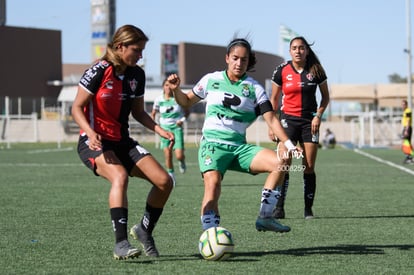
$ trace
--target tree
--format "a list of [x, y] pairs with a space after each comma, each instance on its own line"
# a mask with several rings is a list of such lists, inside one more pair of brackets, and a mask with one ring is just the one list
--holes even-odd
[[402, 77], [398, 74], [396, 73], [394, 73], [388, 76], [390, 83], [407, 83], [407, 79], [406, 77]]

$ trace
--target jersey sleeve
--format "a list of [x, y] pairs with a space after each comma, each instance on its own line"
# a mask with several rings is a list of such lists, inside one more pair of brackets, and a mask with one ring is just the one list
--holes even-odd
[[153, 109], [158, 112], [159, 112], [160, 105], [159, 101], [160, 103], [160, 97], [156, 97], [153, 104]]
[[319, 79], [318, 80], [318, 85], [319, 85], [327, 81], [327, 77], [325, 74], [325, 76]]
[[193, 88], [192, 90], [195, 95], [200, 98], [203, 99], [207, 96], [207, 88], [209, 79], [211, 74], [206, 74], [208, 75], [203, 76], [199, 81]]
[[259, 105], [266, 101], [269, 101], [269, 98], [265, 90], [261, 84], [260, 84], [256, 81], [254, 81], [253, 84], [255, 91], [257, 101], [257, 105]]
[[101, 82], [103, 78], [105, 70], [111, 65], [105, 61], [100, 61], [85, 71], [81, 78], [79, 82], [79, 85], [89, 93], [91, 94], [95, 94], [98, 90], [101, 84]]
[[267, 94], [264, 88], [258, 83], [257, 83], [253, 86], [255, 86], [256, 96], [257, 98], [256, 115], [262, 115], [267, 112], [273, 110], [272, 107], [271, 103]]
[[137, 86], [137, 88], [135, 94], [136, 97], [140, 97], [144, 96], [145, 91], [146, 79], [145, 72], [141, 67], [137, 66], [133, 68], [137, 70], [138, 81]]
[[278, 66], [277, 66], [272, 75], [272, 77], [271, 79], [276, 85], [281, 86], [282, 86], [282, 71], [283, 67], [288, 63], [283, 63]]

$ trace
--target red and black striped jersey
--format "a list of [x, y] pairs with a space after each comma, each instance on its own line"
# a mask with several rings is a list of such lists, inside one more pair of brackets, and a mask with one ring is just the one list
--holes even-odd
[[123, 76], [116, 76], [114, 66], [102, 59], [84, 72], [79, 84], [84, 90], [93, 95], [93, 97], [89, 104], [84, 109], [85, 115], [91, 127], [106, 140], [119, 141], [129, 137], [129, 126], [128, 122], [133, 100], [144, 95], [145, 87], [145, 72], [139, 66], [127, 67]]
[[273, 73], [272, 80], [275, 84], [281, 87], [283, 95], [282, 98], [281, 111], [289, 115], [306, 118], [312, 118], [317, 110], [316, 92], [318, 85], [327, 80], [327, 77], [322, 78], [318, 78], [312, 75], [309, 71], [305, 70], [301, 72], [297, 72], [290, 61], [280, 64]]

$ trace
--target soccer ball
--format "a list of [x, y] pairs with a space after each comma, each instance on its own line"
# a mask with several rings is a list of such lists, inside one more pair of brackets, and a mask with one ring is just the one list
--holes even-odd
[[234, 249], [234, 244], [232, 236], [230, 232], [226, 229], [222, 227], [211, 227], [203, 232], [200, 237], [199, 242], [199, 251], [203, 258], [207, 260], [217, 261], [224, 260], [230, 257]]

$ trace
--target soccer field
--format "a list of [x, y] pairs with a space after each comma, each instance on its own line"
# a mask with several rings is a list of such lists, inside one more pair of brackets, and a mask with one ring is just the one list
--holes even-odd
[[[114, 240], [108, 206], [108, 193], [110, 185], [103, 179], [95, 176], [79, 161], [74, 144], [63, 144], [61, 149], [56, 149], [56, 144], [12, 144], [11, 149], [0, 148], [0, 248], [0, 258], [1, 274], [414, 274], [414, 165], [402, 165], [403, 156], [400, 150], [384, 149], [365, 149], [360, 152], [341, 148], [319, 151], [317, 165], [317, 191], [314, 208], [315, 219], [307, 220], [303, 219], [303, 186], [300, 173], [292, 171], [286, 207], [286, 219], [281, 221], [292, 228], [291, 232], [284, 234], [255, 231], [255, 221], [259, 210], [260, 196], [265, 175], [251, 175], [229, 172], [225, 175], [220, 202], [221, 225], [232, 232], [235, 244], [234, 255], [225, 262], [212, 262], [203, 260], [198, 252], [198, 239], [202, 232], [200, 222], [200, 205], [203, 192], [203, 185], [196, 160], [197, 148], [190, 144], [186, 150], [188, 172], [182, 175], [176, 172], [177, 183], [153, 234], [161, 256], [155, 260], [145, 256], [125, 261], [116, 261], [111, 258]], [[150, 185], [141, 179], [131, 179], [129, 187], [129, 227], [140, 220], [144, 209], [146, 198]], [[163, 164], [162, 152], [151, 144], [144, 145]]]

